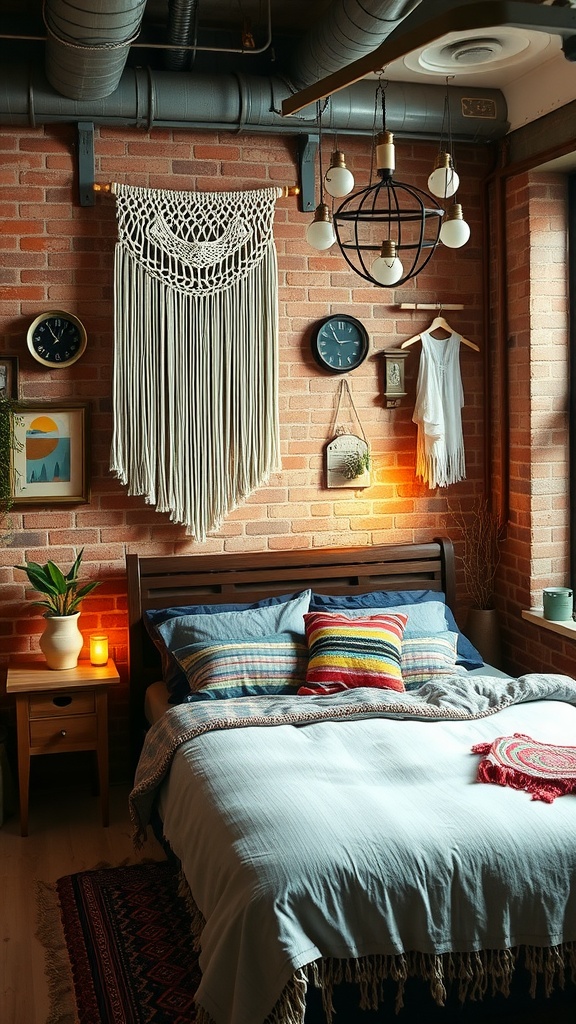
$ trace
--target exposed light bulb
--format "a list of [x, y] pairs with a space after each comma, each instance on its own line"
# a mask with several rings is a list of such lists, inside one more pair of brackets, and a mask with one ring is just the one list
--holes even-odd
[[306, 240], [311, 247], [320, 251], [327, 249], [336, 241], [336, 236], [329, 209], [326, 204], [320, 203], [315, 210], [313, 222], [308, 226], [306, 233]]
[[385, 240], [382, 244], [380, 256], [375, 259], [371, 266], [371, 272], [374, 279], [380, 284], [386, 286], [390, 286], [396, 283], [402, 278], [404, 271], [403, 265], [396, 254], [396, 242], [392, 240]]
[[453, 248], [459, 248], [466, 244], [470, 237], [470, 227], [463, 218], [462, 205], [455, 202], [450, 208], [446, 215], [441, 227], [439, 236], [442, 243], [448, 247]]
[[335, 198], [341, 198], [349, 194], [352, 190], [354, 186], [354, 177], [352, 173], [346, 166], [344, 155], [342, 151], [337, 150], [332, 153], [331, 164], [326, 173], [324, 180], [325, 188], [329, 195]]
[[440, 198], [448, 198], [454, 195], [460, 185], [459, 177], [453, 166], [452, 158], [449, 152], [442, 151], [438, 157], [435, 168], [428, 178], [428, 187], [430, 192], [434, 195]]

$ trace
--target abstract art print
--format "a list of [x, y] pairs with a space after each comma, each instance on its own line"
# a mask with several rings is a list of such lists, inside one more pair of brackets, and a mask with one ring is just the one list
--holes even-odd
[[89, 490], [87, 449], [89, 409], [87, 403], [57, 403], [28, 402], [20, 403], [15, 411], [15, 434], [18, 445], [14, 455], [14, 504], [78, 504], [89, 502]]

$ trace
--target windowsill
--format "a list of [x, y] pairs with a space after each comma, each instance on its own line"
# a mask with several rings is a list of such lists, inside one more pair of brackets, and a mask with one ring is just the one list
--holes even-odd
[[531, 609], [529, 610], [522, 610], [522, 618], [545, 629], [569, 638], [576, 639], [576, 622], [572, 620], [560, 621], [556, 621], [544, 619], [543, 613], [543, 609]]

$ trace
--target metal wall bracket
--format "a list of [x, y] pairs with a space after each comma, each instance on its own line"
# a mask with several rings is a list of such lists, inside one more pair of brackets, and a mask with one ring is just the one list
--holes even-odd
[[94, 124], [90, 122], [79, 122], [77, 126], [78, 136], [78, 172], [79, 200], [81, 206], [93, 206], [95, 202], [94, 181], [95, 176], [94, 159]]
[[299, 173], [301, 192], [301, 211], [306, 212], [314, 212], [317, 204], [315, 198], [315, 178], [316, 158], [319, 145], [319, 135], [315, 134], [299, 135], [298, 142], [298, 151]]

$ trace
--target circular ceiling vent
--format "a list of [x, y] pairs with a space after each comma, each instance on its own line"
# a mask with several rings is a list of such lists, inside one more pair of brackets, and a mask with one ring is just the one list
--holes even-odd
[[446, 62], [461, 66], [466, 66], [489, 62], [500, 57], [503, 49], [502, 43], [498, 39], [492, 38], [479, 38], [472, 40], [466, 40], [444, 47], [442, 54]]
[[411, 70], [421, 74], [456, 75], [460, 72], [463, 76], [512, 66], [540, 52], [549, 43], [549, 35], [542, 33], [499, 26], [489, 30], [471, 30], [465, 34], [451, 33], [435, 41], [419, 50], [413, 51], [404, 58], [404, 64]]

